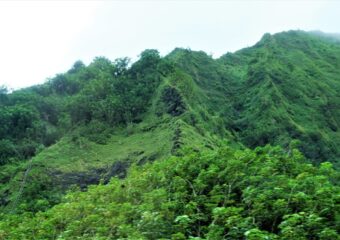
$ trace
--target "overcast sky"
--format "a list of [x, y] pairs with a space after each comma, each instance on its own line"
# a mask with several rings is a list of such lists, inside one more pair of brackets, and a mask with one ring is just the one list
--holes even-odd
[[139, 53], [147, 48], [154, 48], [159, 50], [164, 56], [176, 47], [190, 48], [194, 50], [203, 50], [215, 57], [255, 44], [265, 32], [274, 33], [291, 29], [312, 30], [319, 30], [332, 33], [340, 31], [340, 1], [318, 1], [314, 0], [306, 1], [247, 1], [243, 0], [235, 1], [164, 1], [107, 1], [0, 1], [0, 85], [6, 85], [12, 88], [19, 88], [41, 83], [58, 73], [67, 71], [76, 60], [81, 60], [88, 65], [95, 56], [105, 56], [112, 60], [126, 56], [136, 60]]

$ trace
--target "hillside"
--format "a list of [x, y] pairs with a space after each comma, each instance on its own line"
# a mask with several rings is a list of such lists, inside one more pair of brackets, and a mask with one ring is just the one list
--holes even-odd
[[[3, 87], [0, 92], [0, 211], [4, 220], [0, 220], [0, 239], [108, 239], [186, 239], [192, 236], [210, 239], [242, 239], [247, 231], [249, 239], [297, 239], [335, 239], [339, 219], [338, 172], [334, 170], [340, 168], [340, 43], [336, 37], [318, 32], [289, 31], [271, 35], [266, 33], [256, 45], [215, 59], [203, 52], [177, 48], [162, 58], [156, 50], [145, 50], [133, 65], [125, 58], [112, 61], [104, 57], [97, 57], [87, 66], [78, 60], [71, 69], [50, 79], [46, 83], [10, 93]], [[107, 218], [101, 227], [97, 224]], [[226, 223], [223, 218], [234, 219]]]
[[[242, 50], [236, 54], [242, 57], [249, 54], [247, 71], [244, 78], [245, 82], [239, 98], [234, 109], [238, 111], [234, 123], [234, 129], [240, 132], [241, 140], [248, 146], [253, 147], [270, 143], [285, 146], [292, 138], [300, 140], [300, 149], [306, 157], [317, 162], [328, 160], [335, 162], [339, 159], [339, 119], [340, 115], [339, 100], [339, 43], [334, 43], [326, 38], [322, 38], [302, 32], [279, 33], [273, 36], [265, 35], [262, 40], [251, 49]], [[228, 61], [228, 56], [224, 56], [223, 60]]]

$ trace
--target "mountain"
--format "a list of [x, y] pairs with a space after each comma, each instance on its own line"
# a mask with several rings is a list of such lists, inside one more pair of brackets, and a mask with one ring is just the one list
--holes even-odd
[[141, 53], [139, 60], [131, 65], [126, 57], [112, 61], [104, 57], [97, 57], [87, 66], [78, 61], [66, 72], [49, 79], [46, 83], [8, 93], [4, 86], [0, 91], [0, 202], [1, 206], [0, 239], [77, 239], [186, 239], [192, 236], [202, 239], [279, 239], [335, 239], [338, 214], [338, 170], [340, 163], [340, 44], [336, 36], [317, 32], [290, 31], [271, 35], [266, 33], [256, 45], [215, 59], [203, 52], [177, 48], [162, 58], [156, 50], [148, 49]]
[[[251, 147], [268, 143], [285, 146], [293, 139], [297, 139], [301, 141], [300, 149], [306, 157], [315, 161], [329, 160], [335, 162], [339, 159], [339, 135], [338, 131], [339, 125], [339, 79], [338, 75], [339, 49], [339, 44], [304, 32], [288, 32], [271, 36], [265, 35], [261, 41], [251, 49], [242, 50], [236, 54], [243, 58], [248, 53], [247, 70], [239, 99], [235, 108], [239, 112], [236, 116], [234, 129], [240, 132], [242, 142]], [[221, 59], [228, 62], [227, 55]]]

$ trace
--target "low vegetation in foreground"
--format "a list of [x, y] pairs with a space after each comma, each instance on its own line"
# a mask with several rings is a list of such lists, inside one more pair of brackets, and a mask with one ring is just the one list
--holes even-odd
[[62, 203], [45, 212], [34, 214], [25, 212], [19, 215], [3, 215], [0, 224], [0, 238], [6, 239], [178, 239], [318, 239], [338, 239], [340, 188], [334, 184], [340, 177], [329, 162], [325, 162], [316, 168], [306, 161], [298, 150], [292, 149], [288, 152], [278, 147], [265, 146], [250, 150], [233, 150], [229, 148], [222, 148], [215, 152], [208, 151], [200, 153], [188, 151], [184, 156], [132, 167], [125, 179], [113, 178], [108, 185], [91, 186], [87, 192], [74, 191], [67, 194]]

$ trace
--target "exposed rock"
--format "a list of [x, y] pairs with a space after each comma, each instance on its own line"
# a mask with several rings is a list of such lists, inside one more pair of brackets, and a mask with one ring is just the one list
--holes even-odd
[[102, 181], [104, 184], [108, 183], [111, 178], [114, 177], [125, 178], [127, 169], [131, 163], [128, 161], [118, 161], [108, 167], [103, 168], [99, 168], [87, 171], [79, 172], [65, 173], [61, 171], [56, 171], [54, 170], [49, 173], [55, 180], [55, 185], [60, 185], [63, 190], [67, 190], [70, 186], [75, 185], [79, 186], [81, 190], [86, 190], [88, 185], [98, 184]]
[[181, 95], [176, 88], [170, 86], [166, 88], [165, 88], [162, 95], [162, 99], [164, 103], [165, 103], [167, 108], [166, 111], [169, 114], [173, 116], [178, 116], [185, 112], [186, 108]]

